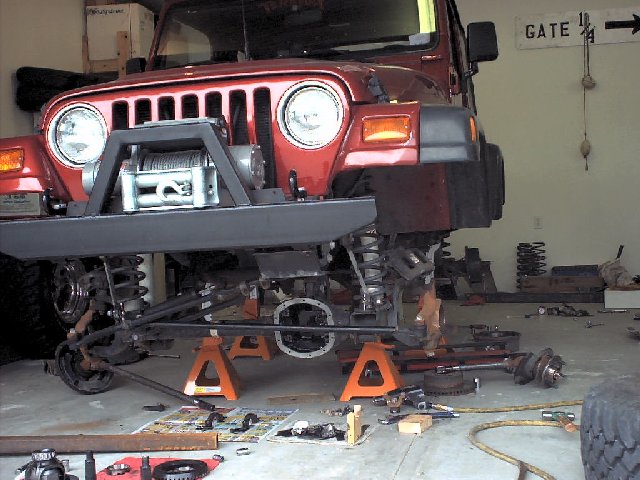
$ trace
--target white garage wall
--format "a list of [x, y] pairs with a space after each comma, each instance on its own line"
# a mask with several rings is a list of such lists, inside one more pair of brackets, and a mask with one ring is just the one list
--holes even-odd
[[82, 45], [84, 6], [83, 0], [0, 0], [0, 138], [27, 135], [32, 132], [33, 115], [19, 110], [15, 104], [15, 71], [22, 66], [47, 67], [82, 72]]
[[[592, 149], [587, 173], [579, 149], [583, 134], [581, 77], [583, 65], [582, 47], [575, 47], [517, 50], [515, 46], [515, 17], [523, 15], [637, 6], [640, 11], [640, 0], [567, 0], [560, 2], [549, 0], [526, 1], [522, 0], [457, 0], [463, 24], [475, 21], [494, 21], [497, 29], [501, 57], [496, 62], [480, 64], [480, 72], [475, 78], [479, 115], [490, 140], [500, 145], [505, 155], [507, 195], [504, 217], [489, 229], [458, 231], [451, 236], [452, 251], [456, 257], [462, 256], [465, 245], [479, 247], [483, 259], [492, 261], [492, 270], [500, 291], [515, 291], [516, 247], [517, 242], [544, 241], [547, 245], [548, 265], [595, 264], [615, 257], [619, 243], [625, 245], [623, 263], [631, 273], [640, 273], [640, 58], [640, 42], [591, 46], [591, 74], [597, 82], [596, 88], [588, 92], [589, 133]], [[543, 229], [534, 229], [534, 217], [541, 217]]]

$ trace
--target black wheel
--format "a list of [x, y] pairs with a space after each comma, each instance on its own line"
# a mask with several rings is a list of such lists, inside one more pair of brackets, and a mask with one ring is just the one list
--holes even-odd
[[64, 383], [74, 390], [82, 394], [88, 395], [102, 393], [110, 388], [113, 378], [113, 372], [106, 370], [97, 371], [89, 369], [87, 365], [83, 362], [83, 355], [78, 351], [72, 351], [66, 345], [62, 345], [56, 352], [56, 362], [57, 372]]
[[581, 451], [586, 480], [640, 480], [640, 374], [623, 376], [609, 380], [591, 389], [585, 398], [582, 408], [581, 429]]
[[0, 311], [3, 317], [3, 327], [7, 335], [8, 342], [20, 353], [29, 358], [52, 358], [57, 345], [65, 339], [65, 333], [58, 321], [51, 297], [51, 272], [48, 264], [41, 262], [23, 262], [11, 257], [0, 254]]

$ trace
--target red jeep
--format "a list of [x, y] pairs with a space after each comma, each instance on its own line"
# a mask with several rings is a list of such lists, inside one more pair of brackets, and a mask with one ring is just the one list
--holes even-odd
[[[128, 63], [128, 74], [118, 81], [68, 92], [51, 100], [44, 108], [38, 135], [0, 140], [0, 244], [4, 310], [30, 328], [32, 336], [56, 321], [71, 333], [56, 349], [56, 362], [63, 380], [74, 389], [89, 394], [107, 389], [112, 377], [99, 365], [129, 362], [148, 350], [169, 347], [174, 338], [208, 336], [213, 328], [221, 335], [275, 335], [280, 350], [304, 359], [324, 354], [345, 337], [393, 336], [409, 344], [430, 343], [434, 333], [425, 322], [405, 321], [401, 304], [404, 289], [433, 286], [434, 254], [443, 238], [457, 228], [486, 227], [501, 216], [504, 194], [502, 157], [498, 146], [488, 143], [476, 115], [472, 78], [480, 62], [498, 57], [494, 25], [489, 22], [469, 24], [466, 37], [453, 0], [168, 0], [161, 15], [148, 63], [136, 58]], [[280, 299], [273, 314], [244, 322], [222, 319], [214, 312], [266, 295]], [[335, 292], [348, 293], [347, 305], [338, 304]], [[48, 340], [59, 338], [46, 330]]]

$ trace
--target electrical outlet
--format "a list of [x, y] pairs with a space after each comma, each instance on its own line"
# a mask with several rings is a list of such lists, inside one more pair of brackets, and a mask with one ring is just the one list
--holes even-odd
[[533, 219], [533, 228], [536, 229], [542, 229], [543, 227], [542, 221], [542, 217], [538, 216], [534, 216]]

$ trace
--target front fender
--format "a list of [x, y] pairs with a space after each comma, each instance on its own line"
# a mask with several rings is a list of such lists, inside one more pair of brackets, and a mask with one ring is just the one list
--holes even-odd
[[69, 192], [55, 170], [49, 158], [41, 136], [36, 135], [3, 139], [0, 139], [0, 150], [22, 149], [24, 153], [24, 161], [22, 169], [8, 172], [0, 172], [0, 195], [36, 193], [41, 193], [50, 188], [52, 196], [63, 201], [70, 200]]
[[478, 120], [470, 110], [464, 107], [445, 105], [423, 105], [420, 110], [420, 134], [419, 157], [421, 164], [440, 163], [476, 162], [480, 161], [480, 144], [479, 140], [483, 135], [483, 130]]

